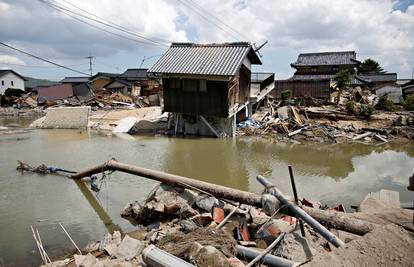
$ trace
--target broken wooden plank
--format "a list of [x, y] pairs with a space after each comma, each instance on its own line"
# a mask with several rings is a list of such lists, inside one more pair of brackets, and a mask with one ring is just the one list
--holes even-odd
[[352, 138], [353, 140], [357, 140], [367, 137], [371, 136], [373, 133], [371, 132], [365, 132], [365, 133], [358, 135]]

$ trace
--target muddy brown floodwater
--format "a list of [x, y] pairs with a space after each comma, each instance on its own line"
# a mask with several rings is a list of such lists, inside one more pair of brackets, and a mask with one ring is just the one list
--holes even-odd
[[[291, 194], [287, 165], [293, 165], [299, 196], [319, 200], [329, 204], [342, 203], [347, 207], [358, 204], [368, 192], [384, 188], [399, 191], [402, 202], [412, 201], [414, 195], [406, 190], [408, 178], [414, 171], [414, 144], [376, 146], [341, 144], [297, 144], [277, 143], [267, 139], [247, 137], [234, 140], [229, 139], [148, 137], [142, 136], [106, 136], [75, 130], [33, 130], [26, 133], [0, 135], [0, 266], [24, 266], [39, 265], [40, 259], [29, 225], [38, 227], [45, 248], [52, 260], [62, 256], [62, 251], [70, 251], [71, 244], [57, 223], [62, 223], [78, 244], [83, 247], [88, 240], [99, 239], [110, 229], [119, 227], [124, 231], [130, 231], [137, 227], [118, 215], [127, 202], [144, 199], [155, 184], [153, 181], [121, 173], [114, 173], [101, 184], [101, 191], [95, 196], [108, 215], [96, 208], [96, 200], [87, 195], [87, 191], [72, 180], [60, 176], [28, 174], [21, 174], [15, 170], [17, 160], [24, 160], [33, 165], [44, 164], [72, 170], [80, 170], [103, 162], [113, 157], [123, 162], [190, 177], [239, 189], [259, 192], [263, 189], [255, 180], [257, 173], [267, 177], [286, 194]], [[27, 125], [28, 121], [1, 118], [0, 126], [18, 127]]]

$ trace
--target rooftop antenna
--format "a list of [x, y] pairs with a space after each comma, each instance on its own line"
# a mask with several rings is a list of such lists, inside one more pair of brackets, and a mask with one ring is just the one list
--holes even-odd
[[142, 68], [144, 61], [145, 63], [146, 57], [147, 56], [144, 56], [141, 62], [140, 67], [141, 68]]
[[259, 51], [261, 48], [265, 46], [268, 42], [268, 40], [265, 41], [265, 42], [257, 47], [256, 46], [255, 42], [253, 45], [254, 46], [254, 50], [257, 54], [258, 52], [258, 54], [261, 58], [262, 56]]

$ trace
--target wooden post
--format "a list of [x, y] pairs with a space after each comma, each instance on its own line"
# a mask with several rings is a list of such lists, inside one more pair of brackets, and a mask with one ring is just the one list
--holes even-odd
[[257, 179], [261, 184], [267, 188], [269, 192], [276, 197], [298, 217], [302, 219], [317, 232], [325, 238], [329, 242], [335, 246], [338, 247], [345, 245], [343, 241], [338, 238], [303, 210], [297, 206], [287, 199], [279, 189], [278, 189], [265, 178], [258, 174]]
[[[299, 205], [299, 202], [297, 193], [294, 179], [292, 166], [289, 165], [288, 168], [290, 176], [291, 183], [294, 196], [296, 206], [297, 205]], [[301, 219], [299, 219], [300, 228], [302, 237], [305, 237], [305, 232], [303, 223]]]

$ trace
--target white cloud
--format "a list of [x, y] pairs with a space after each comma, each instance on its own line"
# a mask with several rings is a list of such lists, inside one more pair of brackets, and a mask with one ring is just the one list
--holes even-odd
[[16, 65], [27, 65], [23, 61], [16, 57], [15, 56], [5, 55], [0, 54], [0, 65], [5, 65], [9, 64]]
[[[405, 12], [393, 9], [397, 1], [389, 0], [293, 0], [289, 1], [275, 0], [271, 1], [261, 0], [202, 0], [154, 0], [150, 1], [122, 0], [117, 1], [107, 0], [55, 0], [69, 8], [76, 10], [68, 2], [127, 28], [158, 40], [212, 42], [246, 40], [259, 43], [269, 39], [269, 44], [262, 49], [264, 63], [263, 70], [275, 71], [278, 78], [285, 78], [293, 72], [290, 66], [300, 52], [347, 50], [355, 50], [361, 60], [371, 57], [379, 61], [387, 71], [398, 72], [400, 77], [409, 77], [414, 66], [414, 5], [409, 6]], [[61, 12], [55, 11], [37, 1], [13, 0], [0, 0], [0, 23], [2, 27], [0, 39], [47, 58], [85, 56], [90, 53], [101, 58], [105, 57], [119, 60], [112, 65], [123, 66], [137, 64], [137, 60], [125, 62], [125, 55], [130, 54], [132, 59], [158, 54], [165, 48], [146, 46], [109, 35], [74, 20]], [[224, 31], [200, 16], [193, 8], [223, 28], [228, 28], [212, 17], [211, 13], [235, 29], [239, 34], [231, 30]], [[208, 12], [193, 5], [202, 5]], [[189, 8], [181, 2], [191, 5], [193, 9]]]
[[[219, 0], [211, 0], [201, 3], [205, 8], [212, 11], [217, 17], [221, 18], [244, 35], [251, 36], [251, 41], [259, 42], [268, 39], [269, 43], [265, 55], [274, 54], [280, 57], [285, 57], [281, 51], [288, 49], [296, 52], [347, 50], [356, 50], [360, 59], [372, 57], [380, 61], [388, 71], [397, 71], [403, 76], [407, 76], [409, 68], [414, 66], [414, 5], [408, 7], [406, 12], [392, 9], [396, 1], [384, 0], [360, 0], [334, 1], [316, 0], [268, 1], [264, 0], [246, 1], [244, 8], [237, 8], [238, 0], [227, 1], [223, 3]], [[189, 24], [196, 25], [202, 41], [220, 40], [225, 41], [233, 38], [227, 34], [201, 19], [198, 15], [186, 8]], [[290, 62], [286, 62], [287, 58], [284, 58], [285, 62], [277, 62], [276, 64], [286, 64], [279, 73], [285, 73], [285, 69], [289, 68], [289, 63], [296, 59], [290, 57]]]

